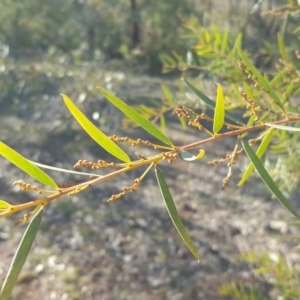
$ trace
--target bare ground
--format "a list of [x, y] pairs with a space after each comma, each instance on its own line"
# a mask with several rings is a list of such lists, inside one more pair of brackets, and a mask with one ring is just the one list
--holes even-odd
[[[92, 188], [78, 195], [61, 199], [47, 207], [40, 231], [13, 293], [12, 299], [101, 299], [106, 300], [139, 299], [151, 300], [170, 299], [174, 300], [199, 299], [226, 299], [218, 294], [221, 284], [235, 280], [253, 283], [270, 299], [275, 299], [273, 288], [251, 274], [249, 265], [240, 259], [239, 252], [245, 250], [252, 250], [284, 253], [291, 262], [299, 262], [299, 255], [294, 248], [297, 244], [298, 228], [288, 225], [293, 218], [276, 200], [272, 199], [262, 183], [256, 179], [252, 179], [242, 188], [236, 187], [246, 157], [241, 157], [229, 186], [225, 191], [221, 191], [222, 181], [227, 172], [226, 166], [211, 167], [206, 163], [212, 159], [223, 157], [233, 149], [235, 140], [228, 140], [205, 146], [207, 154], [202, 161], [191, 163], [178, 161], [171, 165], [163, 164], [161, 168], [169, 185], [180, 214], [201, 256], [201, 262], [197, 263], [178, 236], [165, 208], [153, 173], [146, 178], [137, 192], [127, 195], [116, 203], [107, 204], [106, 200], [124, 186], [130, 185], [141, 172], [137, 171]], [[97, 160], [101, 158], [110, 159], [79, 129], [57, 99], [53, 104], [46, 103], [39, 105], [39, 111], [31, 111], [27, 117], [2, 114], [0, 122], [0, 139], [34, 161], [69, 168], [79, 159]], [[25, 225], [14, 226], [18, 216], [0, 219], [0, 282], [3, 281], [14, 253], [25, 229]], [[2, 158], [0, 164], [0, 199], [13, 203], [21, 203], [33, 198], [12, 186], [12, 182], [20, 178], [29, 181], [27, 177]], [[172, 123], [167, 133], [176, 144], [193, 142], [201, 137], [196, 130], [183, 131], [179, 126]], [[51, 173], [60, 184], [73, 177]], [[112, 118], [114, 124], [113, 133], [119, 133], [120, 120]], [[105, 112], [109, 120], [116, 113], [113, 108]], [[96, 103], [92, 101], [84, 108], [95, 107]], [[149, 154], [143, 148], [140, 153]]]

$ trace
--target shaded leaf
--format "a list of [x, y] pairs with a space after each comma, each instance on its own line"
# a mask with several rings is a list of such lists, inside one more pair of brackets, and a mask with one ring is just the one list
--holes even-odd
[[156, 168], [155, 171], [158, 183], [164, 200], [171, 219], [175, 227], [186, 245], [198, 261], [200, 260], [200, 257], [187, 232], [181, 220], [170, 192], [165, 180], [162, 174], [158, 168]]
[[100, 87], [99, 88], [99, 89], [104, 96], [115, 106], [126, 115], [126, 116], [139, 125], [146, 131], [164, 143], [168, 145], [172, 145], [172, 143], [169, 139], [169, 138], [165, 136], [163, 132], [162, 132], [154, 125], [135, 110], [129, 106], [124, 102], [120, 99], [115, 96], [104, 89]]
[[[272, 138], [273, 134], [273, 130], [271, 129], [266, 135], [263, 139], [260, 145], [257, 150], [256, 154], [258, 158], [261, 158], [265, 152]], [[239, 186], [243, 185], [249, 177], [253, 171], [254, 170], [254, 166], [253, 163], [250, 163], [243, 175], [238, 185]]]
[[246, 54], [239, 48], [238, 51], [241, 58], [243, 62], [247, 68], [252, 74], [256, 79], [257, 81], [266, 92], [267, 92], [277, 105], [278, 106], [280, 107], [283, 112], [285, 112], [285, 110], [283, 104], [282, 105], [281, 101], [278, 96], [272, 88], [270, 84], [268, 82], [260, 73], [255, 67], [252, 63], [248, 58]]
[[42, 206], [32, 218], [24, 234], [17, 250], [12, 261], [10, 268], [7, 274], [1, 290], [0, 296], [0, 300], [5, 300], [9, 299], [11, 293], [15, 285], [19, 275], [26, 260], [37, 233], [42, 219], [43, 211], [43, 207]]
[[216, 134], [222, 129], [224, 122], [225, 110], [224, 105], [225, 107], [224, 100], [222, 86], [218, 84], [217, 91], [217, 96], [215, 109], [214, 114], [213, 130], [214, 134]]
[[289, 210], [293, 215], [299, 219], [300, 219], [300, 215], [297, 212], [290, 204], [279, 189], [269, 174], [264, 167], [260, 160], [255, 153], [248, 143], [244, 140], [242, 140], [242, 144], [246, 153], [248, 157], [255, 167], [261, 178], [269, 189], [276, 197], [282, 204], [285, 208]]
[[300, 128], [296, 127], [287, 126], [276, 124], [269, 123], [265, 123], [265, 125], [270, 127], [279, 129], [287, 131], [298, 131], [299, 133], [300, 129]]
[[[191, 84], [190, 82], [183, 78], [182, 80], [186, 83], [189, 88], [212, 109], [215, 110], [216, 103]], [[227, 111], [225, 111], [225, 118], [235, 123], [243, 126], [245, 125], [244, 122], [239, 119], [239, 118]]]
[[114, 156], [122, 161], [126, 162], [130, 162], [130, 159], [128, 155], [117, 145], [112, 141], [87, 118], [76, 106], [67, 96], [62, 94], [63, 99], [67, 107], [71, 113], [84, 130], [102, 147], [108, 152]]
[[20, 154], [2, 142], [0, 140], [0, 154], [12, 163], [17, 167], [22, 170], [36, 180], [45, 185], [54, 188], [58, 188], [58, 187], [52, 178], [50, 177], [40, 169]]
[[205, 154], [205, 150], [201, 149], [203, 150], [199, 150], [198, 156], [197, 154], [196, 156], [187, 151], [182, 151], [180, 154], [182, 158], [186, 161], [190, 161], [199, 160], [203, 158]]

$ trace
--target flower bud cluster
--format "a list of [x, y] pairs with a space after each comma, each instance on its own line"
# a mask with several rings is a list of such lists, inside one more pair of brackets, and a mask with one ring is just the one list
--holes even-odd
[[122, 192], [111, 196], [107, 201], [107, 202], [111, 202], [119, 200], [122, 197], [129, 192], [135, 192], [137, 189], [142, 179], [138, 178], [134, 180], [134, 184], [131, 186], [127, 187], [123, 187], [123, 191]]
[[163, 161], [164, 160], [168, 161], [168, 163], [171, 163], [177, 159], [179, 155], [177, 152], [164, 152], [166, 153], [162, 153], [163, 157]]
[[145, 145], [148, 146], [154, 146], [153, 144], [146, 140], [139, 139], [135, 140], [128, 137], [119, 137], [115, 135], [114, 135], [110, 137], [110, 141], [111, 140], [115, 142], [125, 142], [129, 143], [133, 146]]
[[36, 191], [39, 193], [37, 194], [42, 194], [46, 193], [46, 191], [35, 186], [28, 183], [26, 183], [20, 180], [13, 182], [14, 187], [15, 186], [20, 186], [22, 192], [23, 191]]
[[77, 168], [84, 167], [86, 168], [97, 169], [105, 167], [108, 168], [116, 168], [117, 166], [114, 162], [108, 163], [106, 161], [102, 160], [98, 160], [98, 162], [90, 162], [86, 160], [80, 160], [72, 167]]
[[226, 157], [218, 160], [213, 160], [208, 162], [209, 165], [214, 166], [218, 165], [219, 164], [224, 163], [229, 160], [231, 159], [231, 155], [229, 154], [227, 154]]

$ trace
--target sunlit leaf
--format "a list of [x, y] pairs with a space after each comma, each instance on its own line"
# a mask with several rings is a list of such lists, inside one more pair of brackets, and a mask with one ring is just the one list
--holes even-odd
[[229, 30], [225, 29], [223, 35], [222, 44], [221, 49], [222, 53], [225, 53], [227, 49], [228, 45], [228, 40]]
[[244, 80], [243, 85], [245, 92], [246, 93], [248, 98], [253, 99], [254, 99], [254, 94], [253, 96], [252, 90], [247, 83], [247, 81], [246, 83]]
[[24, 234], [17, 250], [11, 263], [11, 265], [1, 289], [0, 300], [8, 300], [15, 285], [19, 275], [26, 260], [39, 228], [42, 219], [43, 211], [42, 206], [38, 211], [32, 218]]
[[[182, 79], [193, 92], [201, 99], [211, 108], [214, 110], [215, 110], [216, 103], [191, 84], [190, 82], [185, 79]], [[245, 125], [244, 122], [239, 119], [239, 118], [227, 111], [225, 111], [225, 118], [235, 123], [243, 126]]]
[[[273, 129], [269, 130], [265, 137], [263, 139], [260, 145], [257, 150], [256, 154], [258, 158], [261, 158], [267, 149], [270, 142], [272, 138], [273, 134]], [[238, 185], [239, 186], [243, 185], [249, 177], [253, 171], [255, 167], [254, 167], [253, 163], [250, 163], [243, 175]]]
[[[253, 115], [252, 114], [248, 120], [247, 124], [247, 128], [248, 127], [252, 126], [255, 122], [255, 116]], [[249, 132], [246, 132], [240, 136], [243, 138], [247, 135], [248, 135]]]
[[241, 48], [243, 36], [242, 33], [239, 33], [236, 38], [233, 45], [232, 49], [228, 55], [230, 57], [235, 57], [237, 52], [237, 50], [240, 46]]
[[214, 117], [213, 130], [214, 134], [216, 134], [222, 129], [224, 122], [225, 110], [224, 105], [225, 107], [224, 100], [222, 86], [218, 84], [217, 91], [217, 96], [215, 109], [214, 113]]
[[220, 44], [221, 46], [221, 35], [218, 28], [217, 27], [213, 25], [212, 28], [213, 38], [214, 48], [217, 52], [219, 49]]
[[173, 105], [173, 101], [171, 92], [170, 91], [165, 85], [161, 85], [162, 90], [166, 98], [166, 99], [170, 105]]
[[8, 203], [2, 200], [0, 200], [0, 212], [6, 211], [10, 209], [11, 207], [12, 206]]
[[168, 187], [164, 178], [162, 174], [158, 168], [155, 169], [155, 170], [158, 183], [164, 200], [171, 219], [175, 227], [186, 245], [198, 261], [200, 260], [200, 257], [187, 232], [183, 224], [176, 208], [175, 204]]
[[140, 104], [141, 111], [147, 113], [151, 116], [156, 115], [156, 111], [153, 109], [147, 106], [142, 104], [141, 106]]
[[300, 128], [296, 127], [287, 126], [276, 124], [269, 123], [265, 123], [265, 125], [270, 127], [279, 129], [287, 131], [293, 131], [297, 132], [295, 131], [299, 132], [300, 130]]
[[[286, 87], [285, 92], [285, 96], [290, 96], [293, 92], [296, 86], [297, 88], [299, 85], [293, 82], [292, 82]], [[297, 112], [298, 112], [298, 109], [294, 110]], [[289, 109], [293, 109], [292, 107]]]
[[205, 39], [208, 44], [211, 40], [211, 37], [210, 32], [206, 30], [204, 33], [205, 35]]
[[36, 166], [34, 165], [20, 154], [2, 142], [0, 142], [0, 154], [12, 163], [17, 167], [38, 181], [47, 186], [49, 186], [53, 188], [58, 188], [58, 187], [52, 178], [50, 177], [40, 169]]
[[247, 155], [251, 162], [252, 162], [261, 178], [269, 189], [276, 197], [282, 204], [285, 208], [289, 210], [293, 215], [299, 219], [300, 219], [300, 215], [297, 212], [290, 204], [279, 189], [269, 174], [264, 167], [260, 160], [255, 153], [249, 144], [244, 140], [242, 140], [242, 144]]
[[248, 58], [246, 54], [240, 49], [238, 49], [240, 57], [247, 68], [252, 74], [256, 79], [257, 81], [261, 86], [270, 96], [274, 101], [281, 109], [284, 113], [285, 111], [283, 104], [282, 105], [281, 101], [278, 96], [272, 88], [270, 84], [268, 82], [260, 73], [255, 67], [252, 63]]
[[288, 150], [286, 146], [284, 145], [272, 145], [271, 148], [272, 152], [279, 155], [286, 154]]
[[187, 127], [186, 120], [183, 118], [179, 117], [179, 120], [181, 125], [183, 129], [186, 129]]
[[203, 158], [205, 154], [205, 150], [201, 149], [203, 150], [199, 150], [199, 152], [196, 156], [187, 151], [183, 151], [180, 153], [182, 158], [186, 161], [192, 161], [199, 160]]
[[126, 162], [130, 162], [130, 159], [126, 153], [117, 145], [112, 141], [87, 118], [66, 95], [62, 95], [64, 101], [68, 109], [69, 109], [71, 113], [84, 130], [102, 147], [108, 152], [114, 156], [122, 161]]
[[135, 110], [129, 106], [124, 102], [120, 99], [115, 96], [104, 89], [100, 87], [99, 88], [101, 92], [109, 101], [126, 115], [126, 116], [139, 125], [146, 131], [161, 141], [168, 145], [172, 145], [172, 143], [169, 139], [169, 138], [154, 125]]
[[41, 168], [47, 169], [60, 172], [63, 173], [76, 174], [80, 175], [89, 176], [101, 177], [103, 176], [98, 174], [92, 173], [80, 172], [72, 170], [65, 169], [51, 166], [46, 165], [31, 161], [29, 161], [33, 164]]
[[289, 60], [288, 57], [285, 47], [284, 43], [283, 38], [280, 32], [278, 32], [277, 36], [278, 46], [280, 53], [282, 57], [285, 61], [288, 61]]
[[270, 82], [271, 85], [274, 86], [282, 81], [283, 81], [283, 79], [289, 72], [289, 70], [285, 69], [282, 70], [277, 72]]
[[165, 116], [162, 114], [161, 113], [160, 120], [160, 125], [162, 132], [165, 132], [166, 128], [166, 123]]

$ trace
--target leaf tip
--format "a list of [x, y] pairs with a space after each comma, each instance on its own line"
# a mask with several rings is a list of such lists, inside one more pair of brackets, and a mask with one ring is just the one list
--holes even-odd
[[65, 103], [69, 100], [70, 100], [68, 96], [64, 94], [60, 94], [62, 98]]

